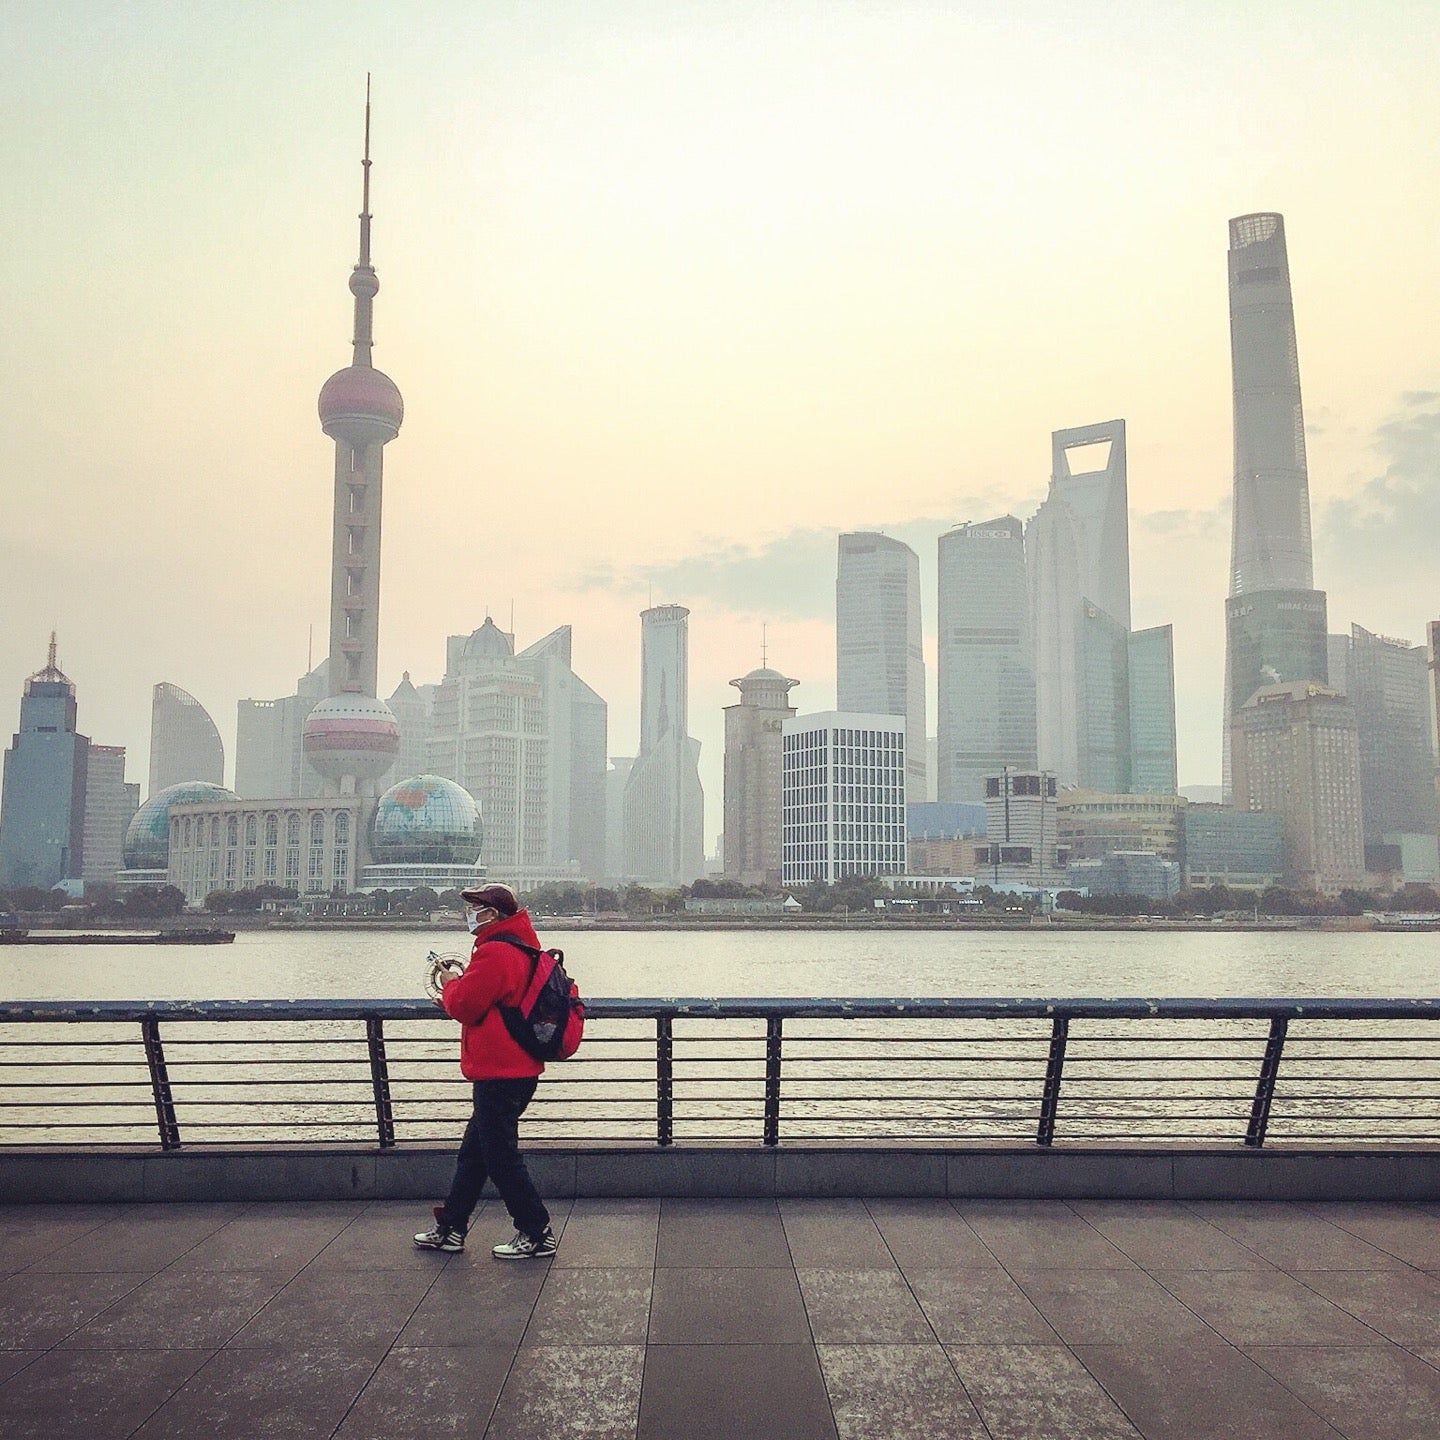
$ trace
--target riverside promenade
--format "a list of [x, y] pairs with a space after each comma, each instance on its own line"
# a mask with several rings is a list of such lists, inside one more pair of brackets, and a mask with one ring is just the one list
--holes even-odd
[[395, 1440], [490, 1436], [492, 1440], [902, 1440], [936, 1436], [999, 1440], [1320, 1440], [1434, 1440], [1440, 1418], [1440, 1203], [1080, 1200], [578, 1198], [553, 1207], [562, 1247], [552, 1263], [500, 1264], [487, 1250], [510, 1229], [494, 1201], [477, 1214], [469, 1253], [451, 1258], [413, 1251], [408, 1235], [429, 1217], [425, 1205], [400, 1201], [0, 1206], [0, 1434], [10, 1439], [278, 1440], [289, 1437]]

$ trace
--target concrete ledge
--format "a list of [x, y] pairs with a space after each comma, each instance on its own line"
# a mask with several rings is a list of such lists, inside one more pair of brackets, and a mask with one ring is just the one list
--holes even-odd
[[[752, 1147], [705, 1146], [572, 1148], [535, 1145], [525, 1154], [541, 1193], [559, 1200], [579, 1196], [936, 1196], [1006, 1198], [1285, 1199], [1440, 1200], [1440, 1149], [1127, 1149], [1115, 1148], [810, 1146]], [[167, 1152], [139, 1147], [74, 1150], [40, 1147], [0, 1148], [0, 1203], [237, 1200], [433, 1198], [448, 1189], [455, 1154], [449, 1146], [417, 1145], [387, 1150], [353, 1146], [216, 1146]]]

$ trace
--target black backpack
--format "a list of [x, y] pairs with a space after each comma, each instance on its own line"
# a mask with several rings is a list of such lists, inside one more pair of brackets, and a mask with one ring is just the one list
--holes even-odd
[[505, 1027], [518, 1046], [537, 1061], [567, 1060], [576, 1052], [583, 1036], [585, 1008], [577, 989], [565, 970], [563, 952], [558, 949], [538, 949], [511, 935], [498, 935], [491, 938], [520, 950], [531, 958], [531, 972], [519, 1006], [498, 1006]]

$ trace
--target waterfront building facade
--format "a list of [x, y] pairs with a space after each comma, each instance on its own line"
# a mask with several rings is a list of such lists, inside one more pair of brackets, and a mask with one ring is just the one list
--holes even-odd
[[624, 877], [648, 884], [673, 886], [692, 882], [706, 872], [703, 836], [704, 798], [698, 768], [700, 744], [688, 734], [688, 608], [674, 604], [649, 607], [641, 615], [642, 654], [641, 735], [639, 752], [627, 776], [623, 799]]
[[1182, 870], [1179, 864], [1152, 851], [1138, 850], [1114, 850], [1100, 857], [1077, 860], [1072, 856], [1068, 868], [1068, 881], [1073, 888], [1086, 891], [1090, 895], [1134, 896], [1159, 901], [1173, 900], [1181, 888]]
[[1189, 889], [1222, 885], [1230, 888], [1257, 891], [1279, 884], [1285, 873], [1284, 819], [1281, 813], [1245, 810], [1213, 802], [1192, 802], [1183, 807], [1183, 827], [1185, 883]]
[[1271, 212], [1234, 217], [1229, 223], [1229, 296], [1233, 393], [1234, 466], [1231, 564], [1226, 616], [1225, 778], [1230, 785], [1232, 721], [1260, 687], [1293, 682], [1328, 683], [1325, 596], [1314, 588], [1308, 474], [1295, 321], [1283, 217]]
[[942, 802], [977, 802], [985, 800], [985, 779], [1007, 766], [1034, 768], [1036, 750], [1036, 709], [1023, 526], [1015, 516], [1004, 516], [990, 522], [955, 526], [939, 538], [938, 620], [938, 799]]
[[918, 798], [927, 795], [926, 694], [919, 559], [911, 546], [877, 532], [852, 532], [839, 535], [836, 590], [837, 708], [842, 711], [900, 715], [907, 721], [907, 791]]
[[139, 786], [125, 781], [126, 749], [122, 746], [101, 745], [91, 742], [87, 751], [82, 850], [82, 881], [87, 892], [94, 886], [115, 884], [123, 864], [123, 842], [130, 820], [139, 807]]
[[[224, 805], [239, 799], [231, 791], [210, 782], [180, 782], [149, 797], [132, 816], [125, 832], [122, 852], [124, 867], [117, 878], [117, 885], [122, 892], [145, 886], [159, 886], [171, 883], [171, 816], [180, 807], [196, 805]], [[220, 833], [216, 832], [216, 847], [221, 845]], [[203, 900], [207, 890], [197, 898]]]
[[4, 757], [3, 780], [0, 784], [0, 889], [34, 887], [48, 890], [67, 880], [79, 880], [83, 873], [83, 842], [89, 738], [77, 731], [78, 714], [75, 684], [58, 668], [56, 636], [51, 634], [47, 665], [26, 680], [21, 698], [19, 727]]
[[831, 711], [784, 719], [782, 730], [782, 882], [787, 886], [819, 881], [830, 883], [852, 876], [900, 875], [906, 870], [906, 721], [900, 716]]
[[1183, 819], [1188, 803], [1177, 794], [1103, 793], [1077, 789], [1060, 789], [1057, 810], [1060, 845], [1067, 850], [1071, 864], [1078, 860], [1097, 860], [1117, 851], [1154, 853], [1164, 860], [1179, 863], [1183, 857], [1184, 841]]
[[985, 778], [986, 842], [977, 851], [976, 881], [1003, 891], [1053, 888], [1064, 883], [1068, 852], [1060, 841], [1058, 810], [1058, 783], [1053, 773], [1009, 769]]
[[1236, 808], [1278, 813], [1284, 820], [1287, 882], [1299, 888], [1332, 892], [1364, 884], [1364, 850], [1358, 740], [1354, 710], [1348, 699], [1320, 684], [1298, 682], [1262, 688], [1241, 709], [1233, 732], [1232, 757]]
[[217, 728], [203, 705], [185, 690], [169, 682], [161, 682], [154, 685], [152, 699], [148, 794], [154, 794], [174, 784], [189, 780], [199, 780], [217, 784], [224, 784], [224, 747]]
[[724, 876], [747, 886], [779, 886], [782, 872], [783, 722], [797, 714], [788, 694], [798, 682], [764, 665], [729, 683], [740, 691], [740, 701], [725, 708], [724, 799]]

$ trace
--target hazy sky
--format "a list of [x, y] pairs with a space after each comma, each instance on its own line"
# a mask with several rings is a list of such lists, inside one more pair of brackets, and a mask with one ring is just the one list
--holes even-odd
[[1274, 208], [1287, 218], [1310, 446], [1317, 585], [1329, 590], [1332, 631], [1354, 620], [1417, 640], [1440, 609], [1440, 185], [1439, 8], [1426, 4], [821, 3], [85, 4], [8, 0], [0, 58], [0, 263], [4, 497], [0, 517], [0, 725], [6, 729], [54, 623], [89, 735], [131, 747], [131, 778], [146, 778], [150, 685], [171, 679], [211, 708], [233, 757], [234, 701], [286, 693], [327, 631], [331, 450], [314, 413], [319, 385], [348, 360], [364, 72], [375, 71], [376, 359], [406, 396], [406, 426], [387, 454], [380, 689], [441, 676], [445, 636], [514, 612], [521, 645], [571, 621], [578, 671], [610, 701], [611, 752], [633, 753], [638, 714], [639, 610], [650, 595], [692, 606], [692, 731], [703, 741], [708, 833], [720, 827], [722, 718], [729, 680], [758, 662], [761, 621], [802, 710], [832, 704], [834, 536], [842, 528], [885, 527], [921, 552], [933, 698], [934, 537], [952, 522], [1034, 510], [1047, 484], [1050, 430], [1120, 416], [1129, 424], [1135, 624], [1176, 623], [1181, 783], [1217, 781], [1231, 452], [1225, 245], [1228, 216]]

